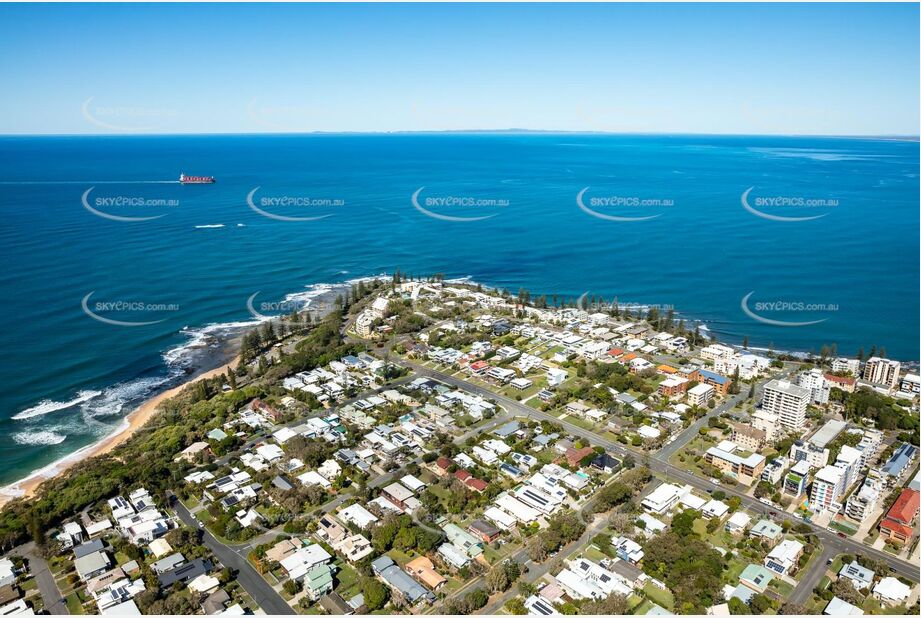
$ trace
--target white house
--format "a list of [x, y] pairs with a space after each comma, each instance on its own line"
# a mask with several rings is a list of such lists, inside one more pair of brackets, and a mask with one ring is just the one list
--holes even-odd
[[772, 549], [765, 559], [765, 566], [770, 569], [782, 575], [790, 574], [796, 569], [799, 558], [803, 554], [804, 547], [800, 542], [790, 539], [786, 539]]
[[752, 518], [742, 511], [737, 511], [728, 520], [725, 527], [727, 531], [733, 534], [744, 532], [750, 523]]
[[371, 513], [361, 505], [356, 503], [344, 508], [338, 512], [338, 517], [343, 521], [354, 524], [359, 528], [363, 529], [378, 521], [377, 517]]
[[280, 564], [285, 570], [291, 579], [297, 581], [303, 579], [307, 572], [315, 566], [328, 563], [333, 557], [320, 545], [316, 543], [305, 547], [302, 547], [290, 555], [281, 560]]
[[901, 605], [906, 601], [910, 594], [911, 588], [894, 577], [883, 577], [876, 585], [873, 589], [873, 596], [881, 602], [887, 605], [894, 606]]
[[660, 485], [642, 501], [643, 508], [652, 513], [657, 514], [663, 514], [669, 511], [678, 503], [679, 499], [688, 492], [683, 488], [670, 484], [664, 483]]

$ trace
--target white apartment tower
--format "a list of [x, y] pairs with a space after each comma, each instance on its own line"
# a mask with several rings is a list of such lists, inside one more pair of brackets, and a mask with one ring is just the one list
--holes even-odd
[[863, 379], [871, 383], [876, 384], [883, 385], [890, 389], [896, 388], [899, 382], [900, 362], [878, 357], [872, 357], [866, 363], [864, 370]]
[[811, 393], [808, 389], [795, 385], [788, 381], [782, 380], [772, 380], [765, 385], [761, 405], [763, 410], [778, 416], [781, 425], [795, 431], [801, 431], [805, 421], [806, 409], [811, 397]]
[[840, 357], [833, 360], [832, 363], [831, 368], [833, 372], [849, 372], [855, 377], [859, 375], [860, 369], [860, 361], [857, 359], [851, 359]]
[[809, 371], [801, 373], [798, 377], [798, 385], [810, 390], [810, 399], [813, 404], [827, 404], [829, 399], [830, 391], [830, 386], [823, 373], [820, 369], [815, 368]]

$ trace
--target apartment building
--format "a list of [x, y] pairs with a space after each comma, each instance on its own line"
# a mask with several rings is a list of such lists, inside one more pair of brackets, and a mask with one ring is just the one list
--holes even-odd
[[783, 457], [777, 457], [766, 464], [761, 476], [761, 480], [769, 483], [775, 485], [782, 480], [784, 471], [789, 463], [787, 459]]
[[830, 386], [822, 371], [817, 368], [813, 368], [812, 370], [799, 374], [797, 382], [798, 386], [808, 389], [810, 392], [810, 402], [814, 404], [819, 404], [823, 405], [828, 403], [830, 392]]
[[714, 397], [714, 389], [712, 386], [704, 384], [698, 384], [689, 390], [688, 391], [687, 400], [690, 406], [704, 406]]
[[851, 359], [840, 357], [833, 360], [832, 363], [831, 368], [833, 372], [847, 372], [857, 377], [860, 373], [860, 361], [857, 359]]
[[[743, 457], [735, 453], [735, 445], [732, 445], [732, 451], [717, 447], [711, 447], [706, 451], [705, 460], [713, 466], [735, 478], [740, 482], [749, 486], [760, 478], [765, 466], [765, 458], [759, 454], [753, 454]], [[721, 446], [726, 444], [722, 442]]]
[[779, 422], [779, 416], [764, 410], [756, 410], [750, 417], [751, 426], [756, 429], [763, 431], [765, 434], [765, 439], [767, 443], [772, 443], [777, 440], [780, 427]]
[[766, 439], [766, 435], [765, 431], [755, 428], [750, 425], [734, 422], [728, 422], [732, 431], [730, 440], [745, 450], [754, 451], [760, 450], [765, 443]]
[[906, 395], [913, 396], [917, 396], [921, 391], [921, 376], [914, 374], [906, 374], [901, 381], [900, 386], [900, 392]]
[[874, 472], [867, 476], [859, 490], [850, 495], [846, 503], [845, 512], [847, 516], [856, 521], [863, 522], [866, 517], [872, 513], [877, 506], [880, 494], [884, 487], [884, 485], [880, 478]]
[[896, 388], [899, 382], [900, 362], [879, 357], [872, 357], [866, 363], [864, 368], [863, 379], [868, 382], [884, 386], [890, 389]]
[[796, 462], [784, 478], [783, 489], [785, 494], [795, 497], [798, 497], [804, 494], [808, 481], [808, 477], [810, 469], [809, 463], [805, 461]]
[[845, 470], [836, 466], [828, 465], [819, 470], [815, 475], [810, 496], [810, 504], [814, 511], [830, 510], [834, 512], [838, 511], [840, 507], [838, 501], [844, 491], [844, 484]]
[[797, 440], [792, 444], [789, 454], [790, 459], [794, 462], [806, 462], [810, 468], [820, 468], [828, 464], [829, 449], [819, 447], [810, 441]]
[[793, 384], [785, 380], [771, 380], [764, 387], [761, 409], [778, 416], [781, 425], [795, 431], [801, 431], [805, 422], [806, 410], [812, 393], [807, 389]]

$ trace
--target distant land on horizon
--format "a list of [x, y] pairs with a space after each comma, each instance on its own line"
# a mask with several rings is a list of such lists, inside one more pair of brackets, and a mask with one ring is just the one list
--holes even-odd
[[651, 132], [572, 130], [508, 128], [504, 129], [454, 129], [432, 130], [358, 131], [315, 131], [203, 132], [127, 132], [113, 131], [105, 133], [0, 133], [0, 137], [92, 137], [199, 136], [256, 136], [263, 135], [280, 136], [289, 135], [296, 136], [319, 135], [393, 135], [408, 134], [412, 135], [479, 134], [507, 134], [588, 135], [640, 137], [644, 136], [659, 137], [679, 136], [752, 137], [854, 139], [905, 141], [921, 141], [921, 135], [877, 134], [863, 134], [755, 133], [676, 132]]

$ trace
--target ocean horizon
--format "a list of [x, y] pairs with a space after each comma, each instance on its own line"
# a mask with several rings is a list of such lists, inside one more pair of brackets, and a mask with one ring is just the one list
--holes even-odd
[[[106, 136], [1, 136], [0, 202], [5, 269], [0, 279], [5, 296], [0, 424], [0, 484], [6, 485], [97, 441], [117, 428], [138, 403], [197, 372], [227, 362], [229, 339], [260, 320], [316, 301], [345, 283], [396, 270], [422, 278], [436, 273], [560, 301], [603, 299], [623, 306], [655, 306], [701, 325], [721, 341], [758, 348], [818, 353], [822, 346], [835, 346], [840, 356], [883, 347], [890, 358], [918, 361], [918, 263], [903, 256], [918, 254], [918, 148], [917, 139], [826, 137], [613, 134], [510, 131], [376, 134]], [[181, 185], [179, 173], [215, 176], [214, 185]]]

